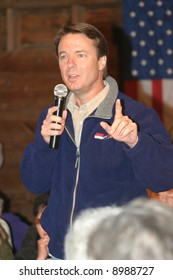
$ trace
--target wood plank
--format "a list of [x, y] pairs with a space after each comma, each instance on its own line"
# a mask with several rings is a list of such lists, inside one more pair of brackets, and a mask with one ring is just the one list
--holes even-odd
[[36, 8], [40, 9], [43, 8], [58, 7], [70, 6], [74, 4], [77, 5], [91, 5], [95, 4], [100, 5], [105, 5], [111, 3], [117, 5], [121, 4], [122, 2], [122, 0], [93, 0], [85, 0], [85, 3], [82, 2], [84, 1], [78, 0], [66, 0], [62, 1], [52, 0], [46, 1], [48, 0], [41, 0], [37, 1], [33, 0], [27, 1], [29, 0], [5, 0], [7, 1], [0, 2], [0, 8], [5, 8], [10, 7], [23, 9], [26, 8], [28, 9], [33, 8], [37, 9]]
[[6, 13], [5, 9], [1, 10], [0, 11], [0, 51], [2, 51], [6, 49], [6, 43], [7, 45], [6, 38]]
[[[31, 93], [32, 96], [36, 95], [42, 92], [46, 93], [52, 93], [54, 88], [57, 83], [61, 82], [61, 79], [59, 75], [58, 77], [58, 72], [56, 73], [28, 73], [24, 73], [23, 72], [22, 77], [20, 73], [0, 72], [0, 86], [2, 90], [2, 96], [5, 92], [10, 94], [10, 96], [23, 97], [27, 96]], [[1, 91], [0, 94], [1, 96]]]
[[32, 11], [22, 12], [20, 15], [20, 40], [21, 40], [20, 44], [21, 48], [37, 47], [39, 46], [40, 48], [45, 46], [50, 47], [52, 47], [54, 43], [54, 39], [56, 35], [57, 31], [61, 25], [67, 23], [69, 18], [69, 7], [66, 8], [57, 10], [43, 10], [39, 11], [35, 10], [31, 12]]
[[[41, 49], [25, 50], [10, 52], [0, 52], [0, 71], [20, 73], [30, 72], [33, 73], [37, 72], [40, 73], [46, 72], [44, 73], [54, 72], [54, 73], [58, 72], [58, 62], [55, 53], [54, 46], [50, 49]], [[1, 76], [2, 72], [1, 74], [0, 72], [0, 78]]]

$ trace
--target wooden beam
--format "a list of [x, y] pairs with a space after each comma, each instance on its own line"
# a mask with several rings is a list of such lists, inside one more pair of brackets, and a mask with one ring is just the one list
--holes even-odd
[[14, 17], [14, 10], [12, 8], [8, 8], [6, 11], [6, 19], [7, 35], [7, 51], [13, 51], [15, 47], [15, 34]]

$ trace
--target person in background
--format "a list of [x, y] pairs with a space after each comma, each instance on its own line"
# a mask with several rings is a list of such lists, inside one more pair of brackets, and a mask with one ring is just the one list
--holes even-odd
[[[58, 107], [51, 105], [40, 114], [34, 142], [27, 145], [21, 160], [20, 169], [21, 178], [24, 184], [29, 191], [39, 194], [50, 191], [49, 202], [41, 217], [41, 225], [50, 237], [49, 251], [54, 259], [64, 259], [64, 238], [69, 227], [73, 225], [74, 218], [83, 210], [90, 207], [109, 206], [113, 204], [122, 205], [137, 197], [146, 196], [146, 187], [150, 188], [154, 191], [164, 191], [172, 188], [173, 176], [173, 146], [169, 135], [163, 126], [156, 112], [131, 98], [119, 91], [117, 81], [108, 75], [107, 67], [109, 52], [107, 41], [102, 33], [93, 25], [86, 23], [73, 23], [62, 26], [57, 33], [55, 40], [55, 48], [62, 79], [68, 90], [68, 94], [62, 116], [54, 114]], [[51, 149], [49, 144], [52, 136], [58, 137], [60, 141], [58, 149]]]
[[13, 260], [14, 258], [14, 257], [11, 244], [9, 241], [9, 233], [5, 230], [6, 226], [4, 229], [4, 224], [1, 218], [0, 219], [0, 260]]
[[[7, 222], [2, 218], [0, 216], [0, 224], [4, 231], [5, 231], [7, 240], [11, 248], [13, 248], [12, 240], [10, 227], [9, 226]], [[1, 198], [0, 200], [0, 206], [1, 204]]]
[[29, 228], [24, 238], [22, 243], [21, 248], [15, 255], [15, 259], [18, 260], [31, 260], [42, 259], [46, 259], [46, 258], [48, 254], [48, 248], [47, 244], [49, 240], [49, 238], [45, 231], [41, 228], [40, 221], [42, 213], [47, 205], [49, 194], [50, 193], [45, 193], [37, 196], [34, 201], [33, 206], [33, 210], [34, 222]]
[[166, 191], [162, 192], [154, 192], [150, 189], [148, 188], [146, 189], [147, 195], [149, 198], [159, 200], [171, 206], [172, 208], [173, 206], [173, 188], [170, 189]]
[[48, 246], [50, 239], [47, 233], [48, 232], [45, 232], [40, 223], [41, 216], [46, 206], [38, 213], [36, 220], [36, 225], [37, 231], [39, 235], [39, 238], [37, 242], [37, 260], [45, 260], [49, 258], [49, 250]]
[[0, 215], [8, 224], [10, 228], [12, 241], [13, 247], [13, 253], [15, 254], [20, 248], [24, 237], [29, 227], [29, 222], [19, 215], [11, 212], [10, 209], [10, 200], [5, 193], [0, 190], [1, 209]]

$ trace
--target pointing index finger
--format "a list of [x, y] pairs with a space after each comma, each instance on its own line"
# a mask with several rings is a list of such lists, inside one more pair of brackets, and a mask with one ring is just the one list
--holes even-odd
[[116, 119], [118, 117], [119, 119], [122, 115], [122, 106], [119, 98], [118, 100], [117, 98], [115, 108], [116, 108], [115, 117]]

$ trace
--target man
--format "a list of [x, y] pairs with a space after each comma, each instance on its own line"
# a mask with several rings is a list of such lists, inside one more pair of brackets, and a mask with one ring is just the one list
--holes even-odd
[[[116, 81], [112, 78], [107, 76], [107, 68], [108, 48], [107, 43], [102, 33], [93, 26], [85, 23], [76, 23], [62, 27], [57, 34], [55, 43], [59, 66], [62, 78], [69, 91], [66, 103], [66, 108], [63, 112], [62, 117], [52, 114], [58, 107], [52, 106], [40, 115], [34, 143], [28, 145], [24, 153], [21, 163], [21, 177], [28, 190], [32, 192], [39, 193], [50, 191], [48, 205], [41, 218], [41, 224], [50, 237], [49, 252], [56, 258], [64, 259], [64, 237], [68, 228], [73, 222], [75, 216], [83, 209], [114, 204], [123, 204], [138, 196], [146, 196], [146, 188], [148, 187], [156, 191], [163, 191], [172, 187], [173, 177], [173, 147], [169, 136], [160, 121], [156, 113], [151, 109], [131, 99], [119, 91]], [[59, 149], [49, 149], [50, 136], [54, 135], [61, 136]]]

